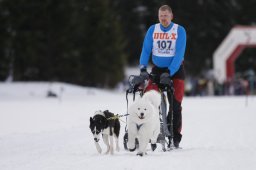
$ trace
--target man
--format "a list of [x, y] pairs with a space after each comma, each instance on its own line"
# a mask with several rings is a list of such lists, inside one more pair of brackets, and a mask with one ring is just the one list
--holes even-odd
[[[141, 54], [140, 59], [140, 75], [144, 80], [148, 79], [147, 66], [152, 53], [152, 61], [153, 63], [152, 74], [159, 78], [154, 81], [159, 84], [171, 86], [173, 85], [174, 90], [173, 109], [173, 145], [178, 148], [182, 137], [181, 133], [182, 123], [182, 115], [181, 113], [182, 109], [181, 105], [184, 93], [184, 82], [185, 76], [183, 64], [184, 56], [186, 45], [186, 33], [185, 29], [181, 26], [172, 22], [173, 16], [172, 9], [168, 5], [164, 5], [159, 8], [158, 15], [159, 19], [159, 23], [152, 25], [148, 30], [145, 37]], [[171, 97], [169, 92], [167, 95], [170, 104]], [[170, 117], [171, 106], [170, 105], [168, 116], [166, 117]]]

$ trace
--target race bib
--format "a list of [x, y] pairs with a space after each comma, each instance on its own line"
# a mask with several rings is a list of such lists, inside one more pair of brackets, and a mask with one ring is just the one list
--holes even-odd
[[175, 55], [176, 41], [178, 37], [177, 31], [178, 27], [177, 23], [176, 25], [175, 23], [172, 28], [167, 32], [163, 32], [160, 27], [160, 24], [156, 24], [155, 27], [153, 34], [153, 45], [152, 54], [156, 56], [163, 57], [172, 57]]

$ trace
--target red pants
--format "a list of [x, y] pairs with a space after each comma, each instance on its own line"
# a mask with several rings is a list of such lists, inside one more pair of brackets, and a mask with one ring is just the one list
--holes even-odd
[[180, 79], [175, 79], [174, 77], [173, 81], [174, 91], [174, 97], [178, 102], [182, 103], [183, 98], [184, 94], [184, 80]]
[[174, 92], [173, 105], [173, 125], [174, 134], [176, 133], [177, 135], [180, 134], [180, 133], [182, 129], [182, 106], [181, 106], [184, 94], [184, 80], [178, 79], [173, 79]]

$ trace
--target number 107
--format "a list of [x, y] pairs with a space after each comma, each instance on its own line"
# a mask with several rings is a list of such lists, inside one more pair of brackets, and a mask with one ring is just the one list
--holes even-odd
[[157, 41], [158, 47], [158, 48], [165, 49], [166, 49], [166, 46], [168, 50], [169, 49], [171, 48], [172, 41], [159, 41], [161, 40]]

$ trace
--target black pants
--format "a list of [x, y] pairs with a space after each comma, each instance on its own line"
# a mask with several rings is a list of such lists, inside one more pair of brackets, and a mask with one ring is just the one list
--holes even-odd
[[[174, 92], [173, 92], [169, 90], [167, 92], [167, 96], [169, 104], [169, 111], [167, 116], [168, 124], [171, 120], [171, 115], [174, 115], [173, 116], [173, 138], [174, 142], [180, 142], [182, 137], [181, 133], [182, 125], [182, 107], [181, 105], [184, 93], [184, 82], [185, 76], [184, 67], [182, 64], [179, 69], [171, 78], [173, 81], [173, 86]], [[160, 76], [161, 74], [166, 72], [169, 73], [169, 72], [168, 68], [161, 68], [154, 66], [151, 73], [153, 76], [153, 81], [158, 84], [159, 84], [160, 80]], [[170, 110], [171, 111], [173, 111], [173, 114], [171, 114]]]

